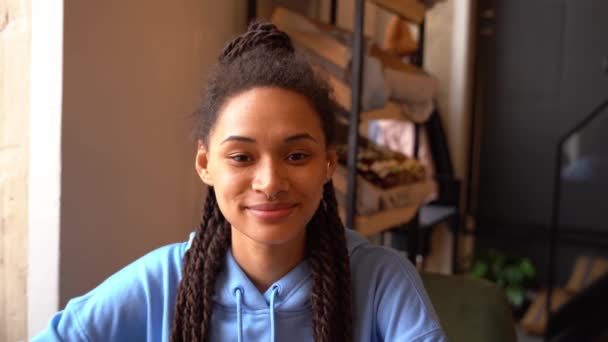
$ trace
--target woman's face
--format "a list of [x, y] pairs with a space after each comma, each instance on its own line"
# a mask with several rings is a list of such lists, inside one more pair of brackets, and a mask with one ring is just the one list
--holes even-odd
[[336, 162], [336, 152], [327, 148], [319, 116], [306, 98], [296, 92], [274, 87], [257, 87], [228, 99], [220, 111], [218, 119], [210, 133], [209, 146], [199, 145], [196, 161], [197, 170], [203, 181], [214, 188], [218, 204], [222, 212], [233, 228], [233, 233], [241, 234], [258, 243], [277, 245], [305, 237], [305, 227], [319, 206], [323, 191], [323, 185], [332, 176]]

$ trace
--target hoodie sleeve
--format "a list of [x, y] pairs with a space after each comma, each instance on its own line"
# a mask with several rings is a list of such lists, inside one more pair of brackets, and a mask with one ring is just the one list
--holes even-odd
[[73, 341], [77, 342], [82, 341], [89, 341], [81, 327], [78, 319], [73, 310], [66, 309], [59, 312], [51, 319], [45, 330], [32, 339], [33, 342], [54, 342]]
[[373, 295], [373, 303], [369, 310], [369, 314], [373, 315], [375, 323], [375, 335], [378, 341], [402, 342], [400, 341], [432, 342], [447, 341], [436, 314], [423, 286], [417, 271], [410, 262], [394, 251], [386, 248], [367, 245], [366, 250], [366, 273], [369, 280], [370, 291]]
[[50, 321], [45, 330], [35, 337], [32, 341], [63, 341], [76, 342], [85, 341], [89, 342], [102, 341], [141, 341], [153, 336], [168, 336], [173, 313], [174, 298], [181, 274], [181, 260], [183, 249], [178, 245], [170, 245], [152, 252], [129, 265], [110, 277], [96, 288], [83, 296], [70, 300], [64, 309], [56, 314]]
[[140, 281], [137, 276], [138, 271], [136, 263], [128, 266], [105, 281], [92, 291], [83, 296], [70, 300], [63, 310], [54, 315], [47, 327], [42, 333], [33, 339], [33, 341], [67, 341], [71, 342], [90, 341], [127, 341], [126, 337], [140, 338], [135, 340], [140, 340], [143, 335], [139, 333], [145, 325], [146, 309], [145, 296]]
[[378, 308], [377, 317], [379, 329], [384, 341], [403, 341], [432, 342], [447, 341], [441, 328], [438, 318], [423, 286], [417, 271], [409, 261], [391, 250], [385, 250], [387, 262], [382, 265], [387, 268], [382, 274], [378, 289]]

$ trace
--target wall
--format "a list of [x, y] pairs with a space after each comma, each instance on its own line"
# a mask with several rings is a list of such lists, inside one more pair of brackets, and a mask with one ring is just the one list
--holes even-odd
[[30, 1], [17, 0], [0, 1], [0, 341], [14, 341], [25, 338], [26, 328], [26, 313], [23, 309], [26, 305], [27, 251], [27, 197], [28, 139], [27, 131], [28, 125], [29, 96], [30, 36], [31, 32]]
[[223, 2], [184, 0], [172, 2], [143, 1], [113, 1], [93, 4], [79, 1], [71, 2], [65, 7], [62, 160], [61, 256], [60, 261], [61, 286], [60, 306], [72, 297], [86, 291], [122, 266], [158, 246], [171, 242], [184, 240], [197, 222], [202, 186], [193, 168], [195, 145], [188, 139], [191, 121], [187, 118], [197, 105], [206, 66], [213, 62], [225, 40], [243, 28], [245, 10], [235, 2]]
[[[436, 5], [427, 15], [425, 57], [425, 68], [433, 75], [439, 79], [439, 90], [437, 102], [449, 147], [455, 174], [461, 181], [461, 207], [464, 208], [466, 197], [468, 169], [470, 130], [474, 51], [475, 47], [473, 10], [474, 0], [447, 0]], [[444, 226], [437, 230], [433, 238], [432, 249], [439, 252], [431, 256], [427, 262], [428, 270], [433, 271], [447, 272], [446, 261], [451, 249], [453, 237], [448, 228]], [[471, 235], [461, 235], [459, 242], [459, 257], [465, 257], [473, 252], [474, 241]], [[457, 263], [462, 266], [462, 258]]]
[[[113, 1], [98, 3], [76, 1], [66, 2], [63, 11], [63, 92], [61, 99], [60, 229], [55, 251], [59, 253], [58, 290], [55, 311], [71, 298], [84, 293], [130, 262], [161, 245], [184, 240], [197, 223], [202, 201], [202, 186], [194, 170], [195, 143], [190, 140], [191, 114], [199, 101], [205, 74], [227, 40], [244, 29], [246, 9], [244, 2], [236, 0], [222, 2], [186, 0], [168, 2], [158, 1]], [[41, 311], [30, 317], [30, 335], [40, 330], [49, 318], [47, 313]], [[39, 261], [46, 257], [43, 252], [29, 256]]]
[[60, 205], [61, 155], [60, 147], [61, 135], [62, 57], [63, 43], [63, 0], [33, 0], [32, 5], [32, 41], [31, 48], [29, 153], [28, 192], [28, 263], [27, 296], [28, 336], [33, 329], [38, 330], [47, 323], [48, 317], [58, 309], [59, 281], [58, 266], [59, 256]]

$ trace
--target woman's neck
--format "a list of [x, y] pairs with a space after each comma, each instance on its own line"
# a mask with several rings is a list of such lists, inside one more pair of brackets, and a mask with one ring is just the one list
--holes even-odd
[[266, 244], [255, 241], [251, 239], [234, 228], [232, 228], [232, 253], [236, 261], [241, 268], [260, 292], [263, 293], [275, 282], [281, 278], [298, 265], [303, 260], [305, 252], [306, 235], [304, 230], [302, 234], [283, 244]]

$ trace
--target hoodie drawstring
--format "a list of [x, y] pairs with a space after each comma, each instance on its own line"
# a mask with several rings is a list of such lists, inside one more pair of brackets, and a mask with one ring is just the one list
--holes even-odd
[[271, 336], [271, 342], [275, 342], [275, 319], [274, 304], [275, 296], [278, 292], [279, 291], [279, 287], [275, 284], [272, 288], [270, 299], [270, 314], [271, 332], [270, 330]]
[[[236, 297], [237, 323], [238, 332], [237, 335], [237, 342], [243, 342], [242, 314], [242, 299], [243, 291], [241, 288], [237, 288], [234, 290], [234, 294]], [[274, 309], [275, 297], [279, 291], [279, 286], [274, 285], [271, 290], [269, 311], [270, 313], [270, 338], [271, 342], [275, 342], [275, 314]]]
[[242, 342], [242, 337], [243, 333], [242, 326], [242, 307], [241, 309], [242, 301], [242, 289], [240, 288], [236, 288], [235, 291], [236, 298], [237, 314], [237, 324], [238, 328], [237, 339], [238, 342]]

